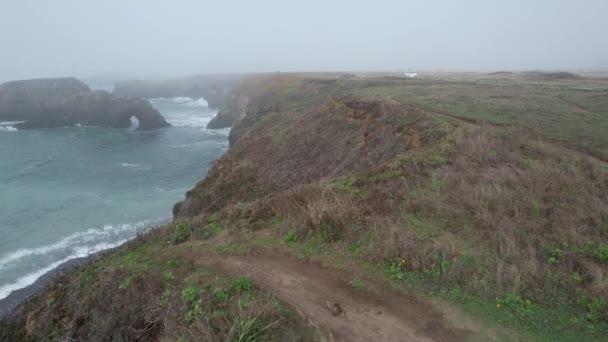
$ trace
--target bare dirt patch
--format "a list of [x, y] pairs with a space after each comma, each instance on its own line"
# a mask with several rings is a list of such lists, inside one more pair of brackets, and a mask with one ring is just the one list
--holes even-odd
[[318, 329], [327, 333], [327, 340], [332, 341], [465, 341], [471, 332], [450, 326], [439, 311], [430, 304], [412, 296], [385, 296], [380, 300], [367, 293], [353, 289], [349, 286], [347, 274], [339, 271], [325, 269], [319, 265], [283, 255], [215, 256], [206, 255], [197, 257], [195, 262], [206, 265], [232, 275], [245, 275], [251, 278], [256, 284], [297, 309], [299, 313]]

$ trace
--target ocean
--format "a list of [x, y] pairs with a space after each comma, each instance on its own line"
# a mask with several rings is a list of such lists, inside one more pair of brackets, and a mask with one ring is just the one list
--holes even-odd
[[204, 99], [179, 98], [162, 98], [149, 101], [174, 127], [150, 131], [143, 131], [90, 127], [83, 127], [31, 130], [15, 130], [10, 123], [0, 123], [0, 301], [15, 291], [31, 285], [41, 276], [67, 261], [120, 245], [157, 224], [170, 220], [172, 207], [194, 184], [205, 176], [212, 163], [228, 149], [228, 130], [206, 130], [206, 125], [217, 113], [209, 109]]

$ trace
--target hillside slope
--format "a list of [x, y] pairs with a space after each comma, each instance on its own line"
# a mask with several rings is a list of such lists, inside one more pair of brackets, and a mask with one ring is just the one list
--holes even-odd
[[[608, 331], [608, 167], [603, 161], [570, 148], [580, 146], [550, 130], [543, 136], [540, 123], [531, 128], [532, 119], [521, 119], [524, 124], [502, 121], [502, 112], [484, 112], [484, 105], [461, 97], [460, 109], [445, 108], [466, 85], [419, 80], [363, 79], [330, 79], [278, 74], [243, 81], [232, 100], [246, 102], [244, 112], [232, 118], [231, 148], [174, 209], [174, 221], [118, 252], [54, 283], [48, 291], [31, 300], [0, 326], [0, 335], [34, 338], [67, 336], [80, 341], [109, 336], [124, 340], [224, 340], [248, 335], [266, 340], [350, 339], [339, 326], [364, 310], [364, 301], [383, 303], [379, 312], [389, 312], [396, 326], [411, 327], [411, 340], [529, 340], [600, 340]], [[315, 320], [310, 313], [321, 309], [323, 299], [298, 301], [296, 294], [305, 292], [317, 278], [321, 293], [333, 285], [342, 292], [334, 298], [327, 296], [327, 308], [335, 319]], [[403, 301], [426, 309], [417, 317], [406, 310], [397, 315], [389, 303]], [[377, 331], [379, 339], [390, 340], [392, 329]], [[544, 94], [542, 100], [552, 104], [562, 97]], [[420, 95], [421, 88], [430, 86], [437, 91]], [[521, 100], [520, 89], [512, 89], [515, 99]], [[280, 311], [268, 309], [266, 298]], [[604, 146], [603, 136], [592, 136]], [[561, 111], [560, 121], [571, 118]], [[299, 271], [279, 270], [295, 266]], [[264, 266], [276, 260], [276, 267]]]

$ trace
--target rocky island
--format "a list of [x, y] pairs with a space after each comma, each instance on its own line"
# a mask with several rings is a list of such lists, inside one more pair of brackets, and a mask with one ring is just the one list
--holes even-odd
[[132, 118], [136, 118], [138, 123], [137, 129], [144, 130], [166, 127], [170, 126], [158, 111], [153, 108], [147, 101], [137, 98], [118, 98], [105, 91], [93, 91], [84, 83], [74, 78], [58, 78], [54, 79], [41, 79], [14, 81], [5, 83], [0, 85], [0, 121], [24, 121], [14, 126], [19, 129], [29, 129], [63, 127], [75, 126], [79, 125], [118, 128], [128, 128], [132, 126]]

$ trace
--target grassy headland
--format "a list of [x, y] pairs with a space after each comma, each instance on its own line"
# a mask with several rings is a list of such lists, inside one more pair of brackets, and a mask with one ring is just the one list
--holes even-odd
[[[249, 96], [245, 117], [233, 122], [232, 147], [174, 209], [175, 220], [112, 255], [58, 280], [0, 325], [0, 335], [17, 339], [50, 340], [67, 337], [77, 340], [211, 340], [258, 341], [315, 340], [327, 332], [324, 326], [305, 321], [295, 310], [263, 290], [248, 277], [221, 274], [197, 261], [206, 256], [291, 255], [349, 275], [343, 284], [370, 298], [413, 296], [429, 300], [444, 317], [445, 330], [454, 332], [451, 339], [504, 340], [600, 340], [608, 331], [608, 165], [608, 93], [566, 88], [492, 85], [436, 80], [405, 80], [388, 78], [322, 77], [277, 74], [246, 79], [235, 91]], [[422, 328], [420, 336], [442, 339]]]

